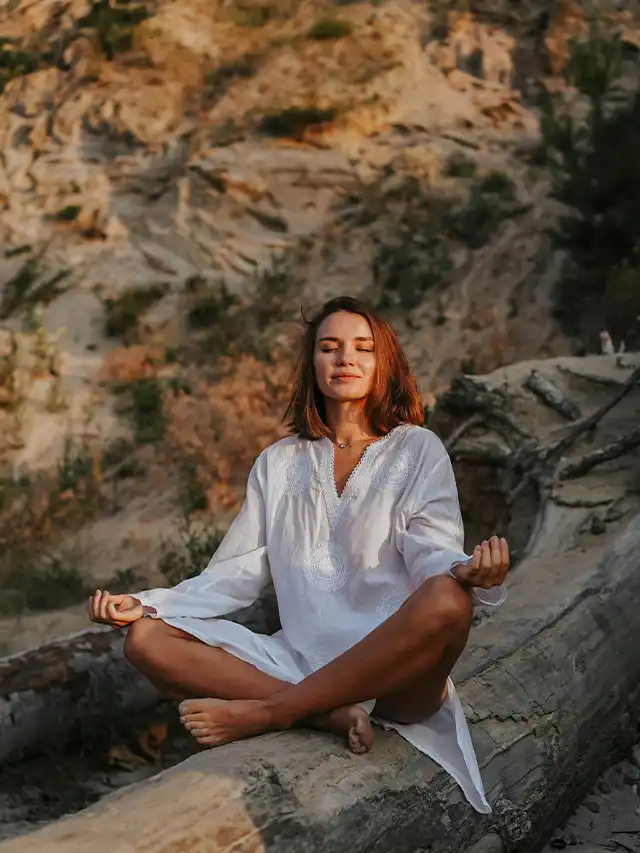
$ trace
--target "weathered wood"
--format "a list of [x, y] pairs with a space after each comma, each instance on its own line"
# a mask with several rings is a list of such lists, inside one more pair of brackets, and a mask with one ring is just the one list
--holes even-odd
[[580, 409], [563, 392], [556, 384], [543, 376], [535, 369], [531, 371], [525, 383], [525, 387], [537, 395], [542, 401], [560, 414], [561, 416], [570, 421], [577, 420], [581, 415]]
[[80, 717], [106, 698], [114, 709], [134, 710], [150, 706], [160, 698], [157, 692], [127, 664], [122, 655], [123, 636], [110, 629], [97, 627], [0, 661], [0, 764], [6, 760], [51, 744], [53, 740], [64, 740], [77, 724]]
[[[631, 367], [625, 372], [611, 359], [564, 359], [566, 391], [586, 415], [570, 425], [558, 425], [557, 415], [521, 388], [532, 367], [544, 375], [559, 375], [557, 362], [517, 365], [480, 379], [462, 378], [443, 402], [435, 423], [457, 438], [450, 446], [472, 527], [486, 526], [490, 500], [510, 503], [504, 529], [523, 555], [509, 578], [509, 601], [497, 611], [481, 611], [467, 648], [453, 675], [466, 711], [493, 815], [482, 817], [472, 810], [451, 778], [394, 733], [377, 731], [374, 752], [356, 758], [333, 736], [301, 731], [271, 735], [202, 753], [148, 781], [112, 795], [86, 811], [27, 836], [0, 844], [0, 853], [84, 853], [86, 849], [123, 853], [258, 853], [388, 853], [460, 853], [526, 853], [537, 848], [550, 830], [588, 789], [598, 771], [636, 738], [640, 717], [640, 503], [640, 455], [631, 447], [623, 459], [608, 459], [578, 476], [561, 480], [560, 472], [585, 456], [584, 440], [589, 439], [589, 455], [617, 443], [637, 427], [640, 395]], [[573, 374], [581, 370], [597, 375], [621, 374], [622, 383], [588, 383]], [[470, 442], [476, 450], [473, 460], [461, 461]], [[487, 480], [498, 497], [487, 498]]]

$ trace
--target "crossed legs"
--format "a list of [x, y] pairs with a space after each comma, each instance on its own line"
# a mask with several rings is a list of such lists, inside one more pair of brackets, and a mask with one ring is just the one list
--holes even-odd
[[180, 713], [187, 727], [202, 745], [213, 746], [265, 732], [305, 724], [348, 735], [352, 750], [360, 752], [370, 748], [373, 739], [367, 713], [354, 704], [377, 696], [376, 715], [400, 723], [418, 722], [435, 713], [443, 702], [448, 674], [466, 645], [471, 622], [472, 608], [470, 596], [452, 577], [440, 576], [426, 580], [398, 611], [348, 651], [295, 685], [270, 677], [219, 648], [211, 647], [157, 620], [144, 619], [131, 625], [125, 644], [125, 654], [164, 694], [180, 702]]

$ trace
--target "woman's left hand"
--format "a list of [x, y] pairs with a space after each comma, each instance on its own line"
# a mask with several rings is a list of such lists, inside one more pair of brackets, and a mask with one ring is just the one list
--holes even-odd
[[493, 535], [490, 540], [485, 540], [474, 548], [471, 560], [466, 563], [457, 565], [450, 570], [461, 583], [486, 589], [502, 584], [505, 580], [509, 567], [509, 550], [507, 540]]

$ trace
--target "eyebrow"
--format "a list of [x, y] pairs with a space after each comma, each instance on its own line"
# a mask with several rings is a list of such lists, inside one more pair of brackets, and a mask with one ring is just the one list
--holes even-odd
[[[326, 336], [319, 339], [317, 343], [326, 342], [334, 342], [339, 343], [342, 339], [336, 337]], [[360, 342], [373, 342], [373, 337], [357, 337], [353, 340]]]

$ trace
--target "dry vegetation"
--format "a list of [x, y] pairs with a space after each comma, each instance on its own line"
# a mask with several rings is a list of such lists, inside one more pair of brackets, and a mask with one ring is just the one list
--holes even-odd
[[[100, 384], [115, 399], [117, 412], [129, 425], [129, 437], [105, 443], [94, 436], [79, 444], [68, 440], [56, 471], [16, 478], [7, 467], [0, 488], [0, 585], [4, 591], [2, 612], [53, 609], [79, 601], [91, 592], [81, 553], [73, 544], [73, 534], [95, 519], [119, 512], [127, 502], [150, 488], [171, 490], [175, 495], [175, 513], [181, 519], [175, 539], [164, 541], [158, 568], [169, 584], [202, 570], [216, 547], [228, 518], [239, 509], [248, 470], [260, 450], [285, 434], [282, 422], [287, 396], [287, 381], [292, 368], [291, 352], [278, 345], [279, 323], [291, 333], [283, 308], [294, 284], [281, 263], [255, 277], [247, 298], [232, 297], [221, 282], [186, 281], [183, 305], [186, 321], [185, 339], [175, 347], [146, 342], [137, 322], [150, 300], [133, 296], [104, 305], [111, 335], [118, 317], [117, 328], [125, 343], [110, 350], [102, 365]], [[9, 348], [0, 363], [5, 394], [0, 415], [9, 423], [22, 403], [20, 388], [32, 377], [47, 377], [52, 398], [61, 376], [52, 376], [54, 339], [38, 324], [28, 336], [8, 336]], [[113, 591], [129, 589], [142, 582], [133, 569], [121, 569], [97, 581]], [[19, 348], [27, 346], [21, 360]]]

